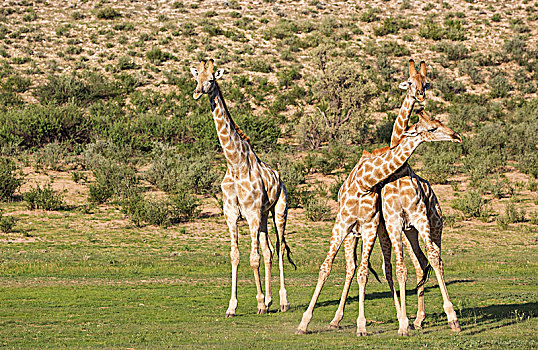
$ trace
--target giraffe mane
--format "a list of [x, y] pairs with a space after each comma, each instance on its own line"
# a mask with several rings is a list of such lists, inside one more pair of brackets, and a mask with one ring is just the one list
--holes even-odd
[[[228, 111], [227, 107], [225, 103], [221, 91], [220, 93], [220, 88], [216, 82], [214, 83], [217, 84], [218, 91], [220, 96], [220, 100], [222, 101], [223, 112], [229, 119], [232, 123], [235, 130], [238, 134], [242, 140], [246, 141], [249, 145], [251, 145], [250, 138], [242, 131], [238, 125], [233, 119]], [[217, 99], [214, 100], [217, 101]], [[218, 102], [217, 105], [218, 107]]]
[[363, 152], [362, 156], [365, 157], [369, 157], [379, 155], [384, 153], [397, 146], [401, 143], [402, 139], [400, 139], [393, 147], [387, 146], [381, 148], [375, 149], [370, 152], [366, 151], [368, 150], [363, 150]]

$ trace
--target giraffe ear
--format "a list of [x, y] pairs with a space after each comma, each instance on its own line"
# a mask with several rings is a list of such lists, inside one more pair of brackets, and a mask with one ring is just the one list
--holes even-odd
[[190, 71], [191, 73], [194, 77], [196, 79], [198, 78], [198, 74], [199, 74], [198, 70], [194, 68], [190, 68]]
[[224, 75], [225, 71], [222, 67], [221, 69], [218, 69], [214, 75], [215, 80], [216, 79], [219, 79]]
[[409, 82], [406, 81], [401, 83], [400, 82], [399, 87], [400, 89], [407, 90], [409, 87]]

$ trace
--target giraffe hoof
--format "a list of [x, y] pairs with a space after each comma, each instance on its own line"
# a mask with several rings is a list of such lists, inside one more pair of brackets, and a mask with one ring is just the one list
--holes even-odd
[[421, 330], [422, 328], [421, 324], [411, 324], [410, 327], [411, 330]]
[[457, 332], [461, 331], [461, 328], [459, 323], [458, 320], [454, 320], [449, 322], [449, 325], [452, 331]]
[[338, 329], [340, 328], [338, 324], [331, 324], [333, 323], [329, 324], [328, 328], [331, 329]]
[[307, 331], [299, 329], [298, 328], [295, 332], [296, 335], [303, 335], [307, 334]]
[[405, 337], [409, 336], [409, 334], [408, 330], [398, 330], [398, 336], [405, 336]]
[[282, 305], [280, 306], [280, 310], [281, 312], [285, 312], [289, 310], [290, 306], [289, 304], [285, 304], [287, 305]]
[[236, 313], [226, 313], [226, 314], [225, 318], [229, 318], [237, 316], [234, 314]]
[[367, 332], [365, 331], [357, 331], [357, 337], [367, 336]]
[[266, 314], [267, 312], [267, 308], [263, 308], [262, 310], [262, 308], [258, 308], [257, 310], [257, 314]]

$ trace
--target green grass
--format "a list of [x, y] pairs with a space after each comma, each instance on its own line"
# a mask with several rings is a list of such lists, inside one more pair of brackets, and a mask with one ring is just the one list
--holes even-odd
[[[317, 278], [317, 271], [326, 252], [332, 222], [310, 223], [292, 210], [288, 232], [298, 270], [294, 270], [286, 263], [287, 288], [291, 309], [286, 313], [272, 312], [266, 315], [256, 315], [255, 287], [248, 261], [249, 239], [245, 222], [241, 222], [239, 284], [237, 318], [224, 319], [229, 297], [230, 276], [228, 235], [222, 217], [218, 215], [166, 229], [153, 227], [137, 228], [127, 222], [116, 209], [100, 207], [93, 215], [70, 212], [32, 212], [32, 216], [20, 215], [15, 232], [3, 236], [0, 270], [0, 348], [163, 348], [188, 347], [247, 348], [255, 344], [264, 348], [409, 348], [414, 347], [443, 348], [536, 348], [538, 341], [536, 334], [538, 303], [536, 249], [533, 226], [511, 225], [507, 231], [496, 232], [494, 225], [474, 224], [470, 229], [468, 223], [446, 230], [443, 244], [445, 271], [449, 292], [463, 329], [459, 335], [450, 331], [442, 307], [442, 298], [434, 277], [426, 284], [426, 318], [423, 331], [412, 331], [409, 338], [398, 338], [398, 325], [392, 300], [385, 282], [379, 284], [372, 277], [367, 287], [366, 304], [368, 338], [355, 337], [358, 302], [356, 281], [352, 287], [345, 316], [339, 331], [328, 331], [327, 327], [335, 312], [343, 282], [343, 254], [337, 258], [333, 271], [322, 293], [307, 335], [297, 336], [294, 332], [311, 297]], [[408, 308], [411, 321], [416, 310], [416, 296], [413, 291], [414, 272], [409, 261]], [[278, 272], [275, 265], [273, 271], [273, 312], [278, 306]], [[371, 260], [380, 273], [381, 259], [377, 244]], [[23, 202], [4, 205], [6, 213], [24, 209]]]

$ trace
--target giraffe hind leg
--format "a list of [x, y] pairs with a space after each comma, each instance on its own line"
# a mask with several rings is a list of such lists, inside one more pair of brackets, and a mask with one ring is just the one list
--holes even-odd
[[277, 250], [279, 267], [280, 287], [279, 293], [280, 301], [280, 311], [283, 312], [289, 311], [290, 305], [287, 299], [287, 292], [285, 287], [284, 268], [283, 258], [285, 250], [289, 252], [285, 239], [285, 230], [287, 219], [288, 206], [287, 205], [287, 200], [284, 190], [277, 202], [273, 211], [273, 219], [277, 235]]

